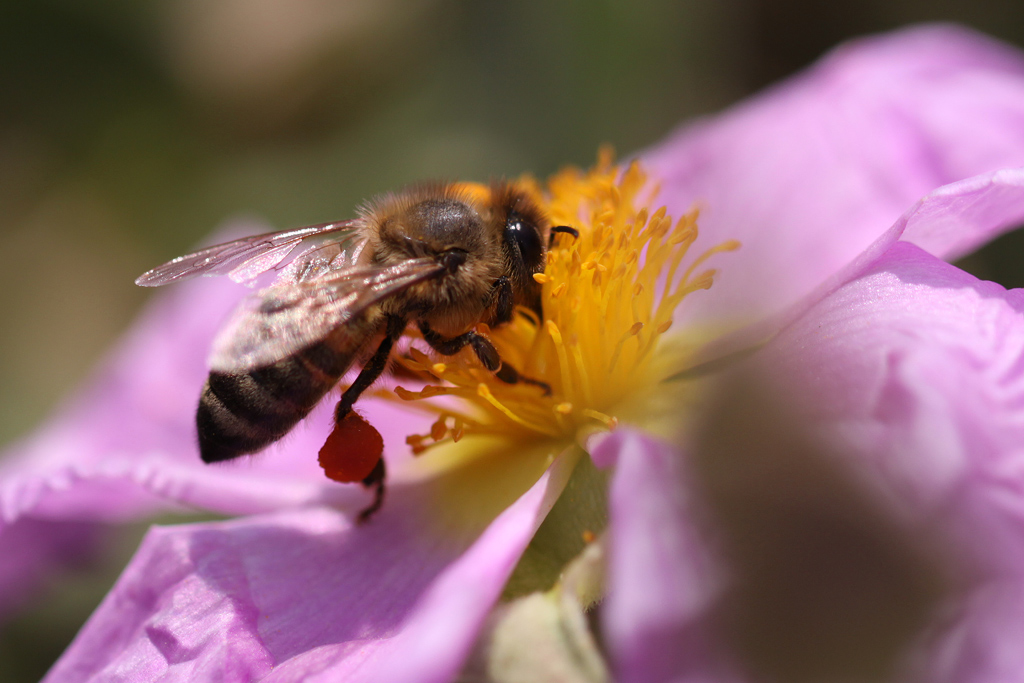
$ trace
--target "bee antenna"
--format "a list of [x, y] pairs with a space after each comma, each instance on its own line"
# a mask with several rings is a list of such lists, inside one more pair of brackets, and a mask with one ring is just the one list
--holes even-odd
[[576, 229], [569, 226], [556, 226], [551, 228], [549, 235], [549, 248], [554, 244], [555, 236], [560, 233], [571, 235], [574, 239], [578, 239], [579, 235], [579, 231]]

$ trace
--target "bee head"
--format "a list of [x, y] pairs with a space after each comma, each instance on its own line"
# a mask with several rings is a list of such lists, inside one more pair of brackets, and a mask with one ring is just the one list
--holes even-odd
[[492, 188], [495, 221], [501, 231], [501, 241], [506, 273], [513, 283], [516, 303], [532, 309], [539, 317], [543, 317], [540, 300], [540, 285], [533, 279], [533, 275], [543, 272], [546, 261], [543, 235], [547, 234], [548, 219], [528, 196], [508, 183], [500, 183]]
[[504, 273], [501, 246], [494, 227], [489, 206], [453, 185], [418, 185], [404, 192], [379, 198], [361, 212], [367, 236], [367, 252], [373, 262], [382, 265], [397, 264], [410, 259], [431, 258], [444, 268], [441, 275], [411, 287], [395, 298], [395, 304], [411, 309], [459, 310], [479, 317], [478, 308], [487, 304], [494, 282]]
[[466, 188], [468, 184], [420, 185], [401, 193], [382, 197], [362, 211], [362, 218], [366, 226], [370, 254], [378, 264], [394, 264], [408, 259], [433, 258], [444, 268], [443, 275], [408, 290], [403, 298], [447, 306], [457, 306], [467, 310], [492, 305], [494, 288], [500, 277], [511, 283], [514, 303], [540, 312], [539, 287], [532, 275], [543, 271], [545, 258], [542, 236], [547, 224], [546, 219], [525, 194], [508, 183], [501, 182], [489, 187]]

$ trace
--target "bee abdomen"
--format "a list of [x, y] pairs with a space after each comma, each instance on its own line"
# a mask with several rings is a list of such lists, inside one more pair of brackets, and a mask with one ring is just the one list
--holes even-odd
[[350, 355], [336, 351], [325, 344], [317, 344], [296, 355], [247, 374], [232, 374], [211, 372], [202, 392], [196, 417], [201, 458], [207, 463], [227, 460], [258, 451], [281, 438], [318, 403], [337, 382], [351, 361]]

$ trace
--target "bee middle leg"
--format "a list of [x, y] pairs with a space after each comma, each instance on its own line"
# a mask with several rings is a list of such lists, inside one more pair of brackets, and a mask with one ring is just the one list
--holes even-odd
[[476, 332], [471, 330], [452, 338], [445, 338], [430, 327], [428, 323], [421, 321], [419, 327], [425, 341], [437, 352], [447, 356], [455, 355], [469, 344], [480, 361], [486, 369], [492, 372], [497, 371], [502, 364], [501, 358], [492, 343], [485, 337]]
[[488, 370], [494, 373], [499, 380], [511, 384], [522, 382], [540, 387], [544, 390], [545, 395], [551, 395], [551, 387], [547, 383], [522, 376], [512, 366], [502, 362], [500, 356], [490, 340], [476, 332], [471, 330], [452, 338], [447, 339], [435, 331], [426, 322], [420, 321], [419, 327], [425, 341], [437, 352], [448, 356], [456, 354], [469, 344], [483, 366]]

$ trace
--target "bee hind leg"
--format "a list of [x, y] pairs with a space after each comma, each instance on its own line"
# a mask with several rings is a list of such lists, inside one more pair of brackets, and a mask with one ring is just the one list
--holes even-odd
[[372, 488], [374, 493], [374, 498], [370, 505], [368, 506], [359, 513], [357, 519], [359, 523], [364, 523], [370, 519], [382, 506], [385, 492], [385, 482], [386, 468], [383, 459], [380, 459], [368, 476], [361, 481], [362, 485], [367, 488]]
[[395, 316], [388, 316], [386, 334], [375, 353], [364, 366], [355, 380], [343, 393], [341, 399], [335, 409], [335, 420], [339, 423], [350, 413], [353, 406], [361, 394], [380, 377], [386, 367], [389, 356], [395, 342], [405, 329], [406, 320]]
[[[335, 410], [336, 423], [340, 424], [351, 411], [353, 406], [361, 394], [383, 373], [395, 341], [400, 337], [406, 326], [406, 320], [395, 316], [389, 316], [385, 336], [375, 353], [362, 369], [354, 382], [345, 391]], [[366, 523], [381, 507], [384, 499], [386, 470], [384, 459], [380, 458], [371, 471], [360, 483], [365, 487], [374, 491], [374, 498], [370, 505], [359, 513], [357, 519], [359, 523]]]

